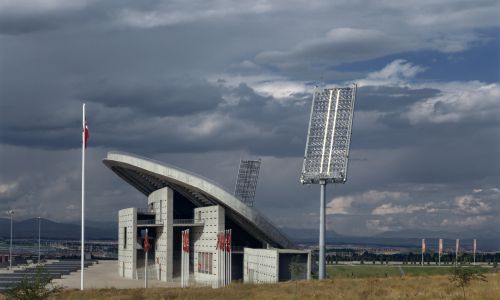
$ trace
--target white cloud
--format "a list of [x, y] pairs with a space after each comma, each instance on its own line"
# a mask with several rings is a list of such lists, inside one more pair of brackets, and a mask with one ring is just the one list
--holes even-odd
[[132, 27], [141, 28], [151, 28], [203, 21], [209, 19], [216, 19], [235, 15], [250, 14], [260, 14], [270, 12], [274, 7], [270, 2], [264, 0], [248, 2], [235, 2], [229, 3], [223, 0], [217, 0], [213, 1], [203, 1], [196, 3], [191, 2], [187, 5], [185, 1], [175, 1], [165, 2], [158, 6], [148, 10], [141, 10], [130, 8], [124, 8], [117, 13], [117, 23]]
[[53, 11], [73, 10], [80, 9], [93, 2], [96, 0], [74, 0], [70, 1], [62, 0], [32, 0], [28, 1], [10, 0], [2, 0], [0, 3], [0, 11], [4, 14], [38, 14]]
[[489, 216], [471, 216], [464, 219], [452, 220], [448, 219], [444, 219], [441, 224], [441, 226], [460, 226], [464, 227], [473, 226], [478, 226], [483, 224], [492, 218]]
[[419, 73], [425, 71], [425, 68], [417, 65], [412, 64], [412, 63], [402, 59], [397, 59], [387, 65], [379, 71], [369, 73], [365, 79], [358, 80], [357, 82], [359, 86], [395, 86], [408, 85], [408, 81], [413, 78]]
[[351, 196], [344, 196], [336, 197], [330, 201], [327, 206], [326, 214], [341, 214], [360, 213], [351, 205], [354, 203], [366, 206], [372, 205], [384, 201], [405, 200], [409, 199], [409, 193], [390, 191], [383, 191], [371, 190], [360, 194], [356, 194]]
[[410, 214], [418, 212], [427, 211], [431, 206], [430, 202], [422, 205], [418, 205], [411, 204], [406, 206], [402, 205], [395, 205], [391, 203], [387, 203], [379, 206], [375, 208], [372, 212], [373, 215], [378, 215], [401, 214]]
[[18, 183], [16, 182], [12, 182], [10, 183], [4, 183], [0, 184], [0, 197], [7, 196], [11, 194], [18, 186]]
[[271, 96], [277, 99], [284, 99], [292, 96], [295, 94], [299, 94], [303, 93], [312, 94], [314, 90], [313, 86], [307, 84], [306, 82], [289, 80], [282, 76], [268, 75], [238, 75], [219, 74], [209, 77], [209, 82], [222, 84], [226, 87], [234, 88], [241, 84], [245, 84], [252, 88], [257, 93], [263, 96]]
[[351, 207], [352, 202], [355, 201], [353, 197], [348, 196], [346, 197], [338, 197], [334, 199], [328, 203], [326, 209], [326, 213], [327, 215], [340, 214], [348, 214]]
[[454, 199], [455, 211], [458, 212], [468, 214], [478, 214], [490, 211], [492, 207], [487, 203], [478, 198], [471, 195], [462, 195], [464, 196], [459, 196]]
[[469, 120], [474, 121], [478, 121], [497, 120], [500, 113], [500, 107], [499, 103], [500, 95], [500, 84], [484, 84], [477, 82], [469, 82], [465, 83], [456, 83], [444, 89], [442, 95], [416, 103], [410, 107], [409, 111], [405, 115], [412, 124], [431, 123], [437, 124], [446, 123], [456, 123]]

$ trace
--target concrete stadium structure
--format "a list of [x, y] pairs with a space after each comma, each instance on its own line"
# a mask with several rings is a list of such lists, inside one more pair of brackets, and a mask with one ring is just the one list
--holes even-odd
[[[203, 177], [170, 165], [134, 155], [117, 152], [109, 152], [103, 163], [128, 183], [147, 196], [147, 208], [127, 208], [119, 211], [118, 273], [123, 277], [133, 279], [144, 279], [144, 252], [142, 248], [142, 236], [144, 229], [148, 227], [148, 235], [152, 239], [148, 262], [148, 278], [166, 281], [175, 281], [181, 274], [181, 231], [190, 228], [190, 252], [189, 266], [191, 279], [197, 282], [210, 284], [216, 280], [218, 274], [216, 249], [217, 233], [227, 229], [232, 229], [232, 271], [231, 280], [241, 280], [245, 282], [277, 282], [294, 278], [309, 279], [311, 271], [311, 251], [289, 249], [293, 244], [269, 221], [254, 209], [217, 184]], [[291, 274], [289, 265], [292, 261], [303, 266], [301, 274]]]

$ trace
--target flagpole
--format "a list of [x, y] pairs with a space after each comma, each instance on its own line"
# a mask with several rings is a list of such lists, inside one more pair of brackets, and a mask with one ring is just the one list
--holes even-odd
[[84, 233], [85, 223], [85, 166], [85, 121], [86, 117], [85, 112], [85, 102], [82, 108], [82, 177], [81, 200], [81, 256], [81, 284], [80, 289], [83, 290], [84, 288], [84, 245], [85, 247], [84, 241], [85, 231]]

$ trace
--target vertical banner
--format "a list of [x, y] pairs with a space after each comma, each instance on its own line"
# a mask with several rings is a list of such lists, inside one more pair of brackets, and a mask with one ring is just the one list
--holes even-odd
[[144, 267], [144, 272], [145, 288], [147, 288], [147, 282], [148, 274], [147, 270], [148, 264], [148, 253], [150, 249], [151, 246], [149, 242], [148, 231], [147, 227], [145, 231], [143, 250], [144, 249], [145, 254]]
[[181, 287], [188, 287], [189, 285], [189, 255], [190, 251], [189, 240], [189, 229], [185, 229], [187, 230], [182, 231], [182, 242], [181, 263]]
[[225, 285], [227, 285], [231, 283], [231, 277], [232, 273], [231, 264], [231, 229], [227, 230], [226, 229], [225, 238], [225, 242], [226, 262], [226, 280]]
[[421, 244], [422, 249], [421, 250], [422, 259], [421, 263], [423, 267], [424, 264], [424, 254], [426, 250], [426, 248], [425, 239], [422, 239], [422, 246]]
[[455, 266], [459, 265], [458, 264], [458, 260], [459, 246], [459, 239], [456, 239], [456, 243], [455, 252], [456, 256], [455, 254], [456, 257], [455, 262]]
[[222, 271], [222, 263], [221, 244], [221, 234], [219, 231], [217, 234], [217, 242], [216, 246], [217, 258], [217, 274], [216, 279], [217, 277], [216, 284], [216, 288], [217, 288], [221, 287]]
[[438, 255], [438, 260], [439, 260], [438, 264], [441, 265], [441, 257], [443, 253], [443, 239], [439, 239]]
[[231, 245], [232, 241], [231, 230], [225, 230], [218, 233], [217, 236], [216, 250], [217, 256], [217, 272], [215, 288], [226, 286], [231, 283], [231, 276], [232, 272], [231, 265], [232, 260], [231, 257]]

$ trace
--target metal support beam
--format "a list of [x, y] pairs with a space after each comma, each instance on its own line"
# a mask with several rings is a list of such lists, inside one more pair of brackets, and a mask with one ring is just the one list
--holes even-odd
[[325, 273], [326, 269], [325, 262], [325, 231], [326, 227], [325, 222], [325, 217], [326, 213], [325, 210], [326, 208], [325, 203], [326, 185], [326, 181], [320, 181], [320, 217], [319, 240], [319, 280], [325, 279]]

